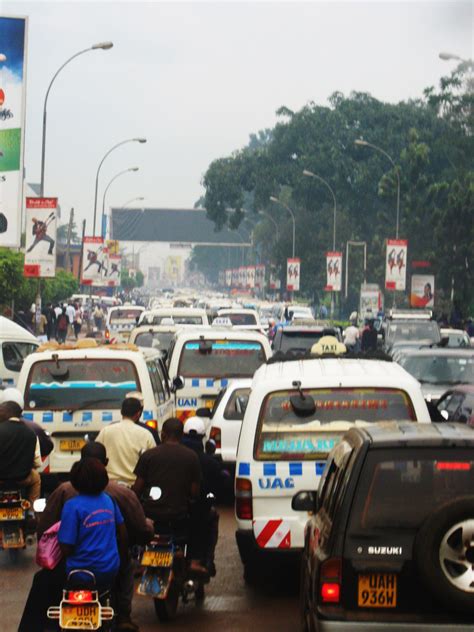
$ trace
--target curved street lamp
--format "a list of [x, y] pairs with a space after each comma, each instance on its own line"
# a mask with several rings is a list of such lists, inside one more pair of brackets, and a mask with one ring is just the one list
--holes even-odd
[[303, 170], [303, 175], [317, 179], [321, 182], [327, 187], [331, 194], [333, 199], [333, 252], [336, 248], [336, 220], [337, 208], [336, 197], [334, 192], [332, 188], [326, 180], [320, 176], [308, 170]]
[[278, 204], [285, 208], [290, 214], [292, 219], [293, 228], [292, 233], [292, 258], [296, 257], [295, 256], [295, 241], [296, 223], [295, 216], [291, 208], [279, 199], [273, 196], [270, 196], [270, 201]]
[[135, 172], [139, 170], [139, 167], [131, 167], [120, 172], [115, 175], [109, 182], [107, 186], [104, 191], [103, 197], [102, 210], [102, 220], [101, 224], [102, 228], [102, 236], [105, 240], [106, 234], [105, 223], [105, 203], [106, 195], [110, 187], [115, 180], [126, 173], [131, 172]]
[[47, 113], [47, 104], [50, 91], [55, 80], [64, 67], [69, 64], [72, 60], [81, 55], [90, 51], [97, 50], [110, 50], [113, 46], [113, 42], [103, 42], [95, 44], [90, 47], [76, 53], [63, 63], [54, 75], [47, 89], [44, 102], [43, 113], [42, 142], [41, 165], [40, 193], [40, 197], [44, 197], [44, 183], [45, 163], [46, 141]]
[[399, 235], [400, 204], [400, 178], [399, 169], [390, 155], [386, 151], [379, 147], [373, 144], [361, 139], [356, 139], [354, 142], [355, 145], [360, 146], [369, 147], [381, 153], [389, 160], [393, 167], [395, 171], [397, 178], [397, 199], [396, 222], [396, 239], [398, 239]]
[[138, 201], [144, 201], [145, 199], [145, 197], [141, 197], [135, 197], [130, 199], [126, 202], [123, 204], [122, 204], [120, 208], [123, 209], [133, 202]]

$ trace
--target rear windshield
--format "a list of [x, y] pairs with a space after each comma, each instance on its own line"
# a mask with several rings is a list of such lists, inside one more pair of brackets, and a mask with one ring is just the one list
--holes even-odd
[[474, 487], [474, 463], [472, 451], [450, 448], [434, 450], [409, 449], [405, 450], [373, 450], [367, 458], [355, 497], [355, 505], [351, 514], [351, 531], [393, 528], [401, 529], [419, 527], [430, 514], [445, 503], [458, 497], [471, 494]]
[[4, 342], [2, 345], [2, 351], [3, 359], [6, 369], [12, 371], [19, 372], [23, 364], [24, 358], [35, 351], [38, 345], [24, 342]]
[[259, 460], [284, 460], [325, 458], [332, 448], [339, 442], [343, 435], [352, 425], [391, 420], [416, 420], [411, 400], [404, 391], [393, 389], [340, 388], [303, 390], [303, 395], [312, 397], [316, 406], [316, 412], [308, 417], [297, 416], [292, 407], [289, 397], [299, 395], [295, 390], [280, 391], [269, 394], [265, 399], [261, 409], [255, 447], [255, 458]]
[[474, 383], [474, 352], [473, 355], [461, 357], [443, 355], [443, 356], [430, 355], [422, 356], [402, 356], [399, 361], [402, 366], [412, 375], [422, 383], [430, 383], [435, 384], [440, 383], [447, 384], [470, 383]]
[[226, 318], [230, 320], [233, 326], [249, 326], [257, 324], [256, 318], [254, 314], [244, 313], [223, 313], [218, 316], [221, 317]]
[[468, 348], [471, 346], [470, 342], [470, 338], [466, 332], [450, 332], [446, 334], [443, 334], [443, 338], [445, 335], [448, 339], [448, 347], [461, 348]]
[[184, 377], [251, 377], [259, 366], [265, 362], [266, 358], [262, 345], [258, 342], [241, 340], [237, 341], [217, 340], [207, 342], [213, 346], [205, 351], [200, 349], [200, 341], [187, 341], [182, 350], [179, 365], [178, 374]]
[[182, 316], [172, 315], [171, 314], [158, 316], [158, 315], [150, 316], [152, 315], [146, 317], [146, 321], [150, 324], [156, 325], [160, 325], [164, 319], [168, 320], [170, 319], [173, 321], [172, 324], [189, 325], [203, 325], [203, 320], [202, 316]]
[[134, 344], [141, 347], [156, 348], [162, 350], [168, 350], [172, 340], [175, 334], [172, 332], [144, 332], [137, 335], [135, 339]]
[[399, 321], [401, 322], [390, 322], [387, 333], [387, 338], [391, 343], [405, 340], [407, 341], [428, 340], [435, 343], [439, 343], [441, 338], [440, 336], [439, 327], [437, 323], [433, 321], [409, 322]]
[[242, 420], [247, 406], [250, 392], [250, 388], [244, 388], [242, 389], [236, 389], [232, 394], [226, 406], [224, 413], [224, 418], [228, 420]]
[[112, 310], [110, 313], [109, 319], [109, 323], [114, 325], [135, 323], [137, 319], [140, 315], [143, 310], [136, 309], [132, 308], [124, 308], [126, 309]]
[[280, 346], [277, 349], [283, 352], [292, 351], [299, 351], [303, 352], [311, 348], [323, 335], [322, 331], [301, 331], [297, 332], [285, 331], [284, 328], [281, 332]]
[[31, 369], [25, 393], [25, 409], [32, 410], [73, 410], [77, 408], [102, 409], [119, 409], [126, 394], [131, 391], [141, 390], [140, 385], [134, 364], [129, 361], [117, 359], [60, 359], [57, 366], [53, 360], [35, 363]]

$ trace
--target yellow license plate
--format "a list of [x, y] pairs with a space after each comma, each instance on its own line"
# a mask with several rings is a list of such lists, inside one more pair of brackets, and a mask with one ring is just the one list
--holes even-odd
[[144, 566], [167, 567], [171, 567], [173, 560], [173, 555], [171, 552], [155, 551], [145, 551], [142, 556], [141, 564]]
[[0, 521], [18, 520], [22, 520], [24, 516], [24, 510], [20, 507], [12, 507], [8, 508], [0, 508]]
[[89, 604], [80, 604], [76, 605], [66, 604], [61, 604], [60, 619], [60, 625], [62, 629], [97, 630], [100, 624], [100, 607], [98, 603], [94, 602]]
[[369, 574], [362, 574], [358, 576], [358, 606], [366, 608], [395, 608], [397, 604], [397, 578], [396, 574], [388, 573], [373, 573]]
[[80, 451], [86, 443], [86, 441], [82, 439], [65, 439], [60, 441], [60, 447], [59, 445], [61, 451]]

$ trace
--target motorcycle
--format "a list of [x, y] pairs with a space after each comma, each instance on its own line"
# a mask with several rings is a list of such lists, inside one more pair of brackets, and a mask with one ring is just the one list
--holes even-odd
[[31, 503], [26, 497], [25, 490], [16, 484], [4, 482], [0, 484], [0, 548], [8, 551], [11, 560], [16, 561], [20, 550], [34, 543], [34, 536], [35, 528], [34, 521], [28, 520], [27, 511], [31, 508]]
[[[193, 573], [187, 558], [187, 536], [171, 525], [167, 525], [159, 528], [152, 541], [143, 548], [139, 557], [140, 564], [143, 568], [141, 579], [137, 591], [138, 595], [153, 597], [156, 615], [161, 622], [166, 622], [174, 619], [176, 615], [180, 597], [185, 605], [193, 598], [198, 602], [203, 600], [205, 595], [205, 586], [210, 580], [209, 574]], [[159, 488], [151, 488], [150, 495], [153, 499], [157, 500], [161, 494]]]
[[[87, 570], [78, 569], [70, 572], [67, 581], [67, 586], [63, 591], [63, 595], [60, 605], [49, 607], [47, 613], [48, 618], [59, 621], [59, 630], [100, 630], [104, 632], [112, 629], [112, 622], [114, 615], [114, 609], [110, 606], [111, 596], [109, 589], [99, 594], [93, 573]], [[88, 575], [88, 580], [77, 581], [78, 576]]]

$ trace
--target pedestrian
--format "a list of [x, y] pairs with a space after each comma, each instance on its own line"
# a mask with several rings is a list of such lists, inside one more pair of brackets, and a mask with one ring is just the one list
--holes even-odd
[[56, 323], [56, 314], [51, 303], [49, 303], [46, 308], [45, 313], [47, 320], [47, 326], [46, 331], [47, 339], [49, 340], [53, 337], [55, 333]]
[[102, 331], [103, 320], [104, 318], [104, 313], [100, 305], [98, 304], [97, 304], [94, 310], [93, 314], [94, 322], [96, 327], [99, 332]]
[[374, 326], [374, 320], [370, 319], [367, 326], [364, 330], [362, 334], [361, 343], [361, 348], [363, 352], [371, 351], [375, 351], [377, 348], [377, 332]]
[[48, 338], [47, 337], [47, 332], [48, 322], [45, 314], [43, 310], [37, 319], [36, 324], [36, 330], [37, 336], [40, 342], [46, 342]]
[[74, 334], [76, 339], [77, 340], [82, 327], [82, 312], [78, 305], [76, 303], [75, 307], [75, 311], [73, 323], [74, 330]]
[[350, 324], [344, 331], [344, 343], [350, 352], [355, 352], [359, 351], [360, 341], [360, 333], [358, 327], [356, 326], [357, 322], [357, 314], [351, 314]]
[[127, 397], [123, 402], [121, 407], [122, 421], [109, 424], [101, 430], [95, 440], [105, 446], [109, 460], [107, 467], [109, 478], [126, 484], [130, 486], [135, 482], [136, 478], [135, 470], [140, 454], [146, 450], [156, 447], [156, 443], [151, 433], [137, 424], [143, 412], [143, 405], [139, 398]]
[[66, 308], [63, 307], [61, 314], [58, 316], [56, 324], [57, 329], [56, 330], [56, 337], [59, 343], [65, 343], [67, 335], [69, 323], [68, 317], [66, 313]]

